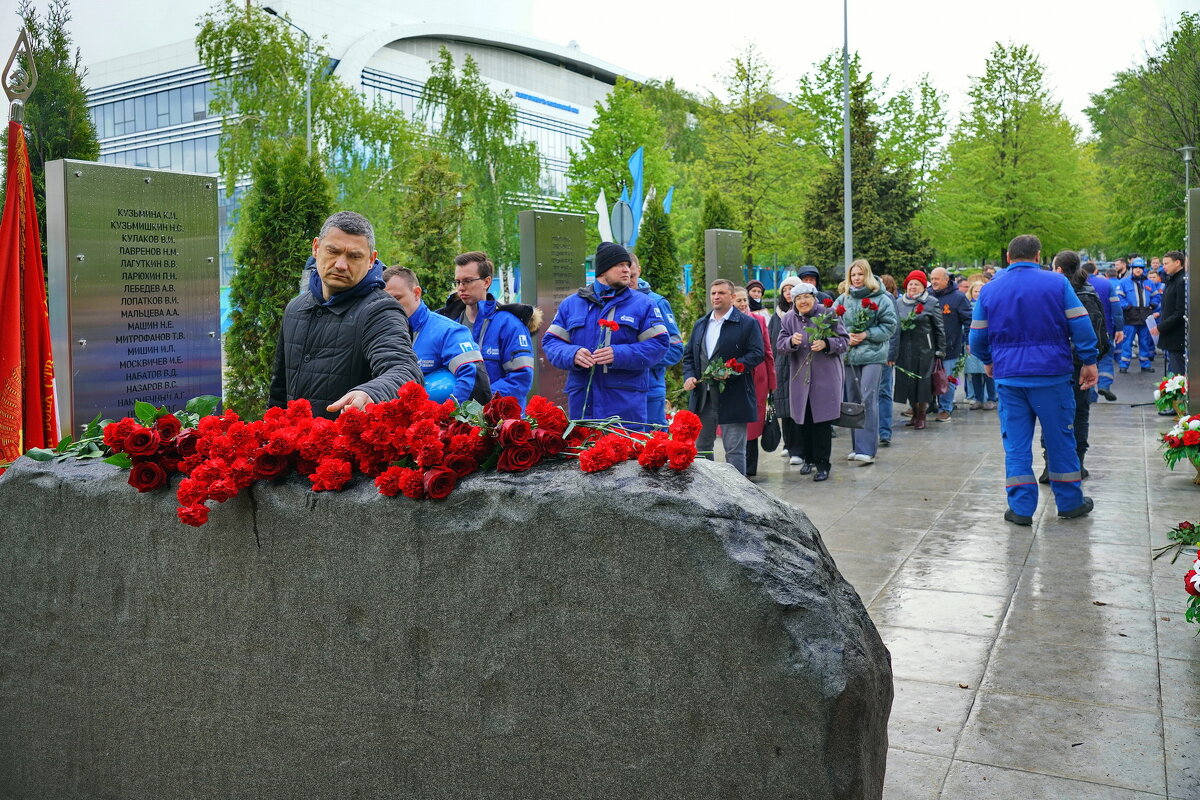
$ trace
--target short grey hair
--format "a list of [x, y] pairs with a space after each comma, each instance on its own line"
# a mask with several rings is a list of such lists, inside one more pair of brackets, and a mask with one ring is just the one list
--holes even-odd
[[376, 250], [375, 241], [375, 235], [371, 224], [363, 215], [350, 211], [339, 211], [327, 218], [321, 228], [318, 238], [324, 239], [331, 228], [336, 228], [347, 234], [364, 236], [368, 240], [369, 248], [372, 252]]

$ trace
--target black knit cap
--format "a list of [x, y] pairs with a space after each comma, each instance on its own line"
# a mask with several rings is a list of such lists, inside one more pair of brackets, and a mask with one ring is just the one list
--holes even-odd
[[610, 242], [601, 242], [597, 249], [594, 262], [596, 276], [598, 277], [612, 267], [620, 263], [625, 262], [632, 264], [632, 258], [626, 248], [618, 244]]

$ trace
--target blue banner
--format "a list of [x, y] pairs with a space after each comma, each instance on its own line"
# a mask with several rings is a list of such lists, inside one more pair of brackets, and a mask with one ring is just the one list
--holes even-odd
[[671, 213], [673, 198], [674, 186], [671, 186], [668, 191], [664, 200], [663, 205], [664, 212], [667, 214]]
[[633, 234], [628, 247], [633, 248], [636, 244], [640, 227], [644, 194], [644, 147], [639, 147], [628, 161], [628, 167], [633, 179], [632, 195], [629, 202], [633, 213]]

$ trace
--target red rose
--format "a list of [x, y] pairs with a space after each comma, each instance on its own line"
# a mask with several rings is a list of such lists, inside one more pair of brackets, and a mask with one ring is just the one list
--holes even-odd
[[493, 426], [505, 419], [519, 419], [521, 415], [520, 404], [514, 397], [502, 396], [497, 393], [484, 407], [483, 414], [485, 421]]
[[161, 437], [157, 431], [143, 427], [134, 431], [127, 436], [123, 444], [124, 451], [132, 456], [150, 456], [156, 453], [161, 442]]
[[733, 358], [730, 358], [725, 362], [725, 366], [731, 369], [736, 373], [740, 374], [744, 372], [745, 367]]
[[187, 458], [196, 454], [196, 449], [200, 438], [198, 433], [193, 429], [185, 429], [178, 433], [175, 438], [174, 444], [175, 448], [183, 458]]
[[533, 440], [545, 455], [558, 455], [562, 453], [566, 447], [566, 443], [560, 435], [550, 430], [539, 428], [533, 432]]
[[833, 303], [832, 298], [826, 297], [820, 300], [824, 307], [828, 308], [832, 307]]
[[160, 463], [154, 460], [136, 461], [130, 469], [128, 483], [139, 492], [151, 491], [164, 485], [167, 480], [167, 474]]
[[876, 311], [880, 308], [879, 307], [878, 304], [873, 301], [871, 301], [869, 306], [871, 310]]
[[437, 467], [426, 472], [423, 477], [423, 486], [429, 498], [435, 500], [444, 499], [454, 489], [457, 482], [457, 475], [452, 470], [441, 467]]
[[207, 522], [209, 515], [209, 508], [202, 504], [180, 507], [177, 511], [177, 515], [181, 522], [190, 526], [199, 527]]
[[925, 308], [923, 304], [918, 303], [915, 308], [915, 313], [920, 314], [924, 312]]
[[182, 425], [178, 418], [173, 415], [166, 415], [158, 419], [155, 423], [155, 427], [164, 440], [169, 440], [175, 437], [182, 429]]
[[1184, 521], [1179, 524], [1178, 528], [1182, 530], [1190, 530], [1194, 529], [1194, 524], [1189, 521]]
[[528, 444], [532, 440], [533, 434], [530, 424], [525, 419], [506, 419], [501, 421], [497, 427], [497, 433], [500, 444], [504, 447], [510, 447]]
[[519, 446], [507, 448], [501, 451], [497, 464], [497, 470], [508, 472], [518, 472], [527, 470], [539, 462], [542, 456], [539, 448], [531, 444], [527, 444]]
[[1200, 444], [1200, 431], [1192, 430], [1187, 430], [1182, 437], [1183, 445], [1188, 446], [1196, 445]]
[[862, 308], [866, 309], [870, 309], [871, 305], [871, 302], [869, 298], [863, 298], [861, 302]]
[[838, 316], [843, 316], [846, 312], [846, 308], [842, 304], [838, 304], [834, 310]]
[[164, 469], [169, 473], [179, 471], [179, 464], [182, 459], [177, 450], [173, 447], [169, 447], [159, 454], [159, 458]]
[[445, 459], [444, 467], [452, 471], [459, 479], [463, 478], [479, 469], [479, 465], [473, 457], [463, 453], [453, 453]]
[[253, 458], [254, 479], [273, 479], [287, 472], [290, 466], [288, 457], [274, 454], [269, 452], [265, 449], [260, 449]]
[[1197, 575], [1196, 570], [1189, 570], [1184, 577], [1185, 589], [1189, 595], [1200, 596], [1200, 587], [1197, 587], [1195, 579]]

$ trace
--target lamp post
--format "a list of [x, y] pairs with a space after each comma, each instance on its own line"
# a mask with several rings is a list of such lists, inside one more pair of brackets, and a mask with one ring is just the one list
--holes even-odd
[[849, 91], [850, 75], [848, 52], [848, 0], [843, 1], [844, 20], [843, 75], [843, 142], [844, 150], [843, 167], [844, 213], [844, 274], [848, 279], [848, 270], [853, 257], [852, 206], [850, 113]]
[[305, 102], [306, 124], [306, 154], [311, 156], [311, 86], [312, 82], [311, 67], [311, 37], [306, 31], [287, 18], [282, 16], [271, 7], [265, 6], [261, 9], [268, 14], [277, 18], [294, 28], [302, 34], [306, 41], [305, 62], [306, 84]]

